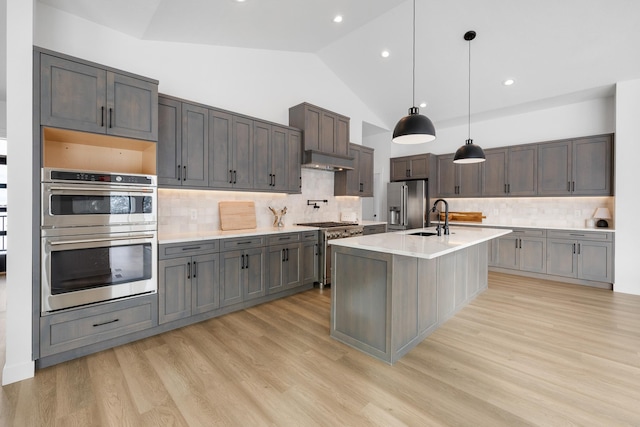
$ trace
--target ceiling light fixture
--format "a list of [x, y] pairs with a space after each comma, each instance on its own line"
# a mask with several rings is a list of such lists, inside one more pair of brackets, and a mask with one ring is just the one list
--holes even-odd
[[415, 8], [416, 2], [413, 0], [413, 76], [413, 105], [409, 110], [409, 114], [399, 120], [394, 129], [393, 133], [392, 142], [400, 144], [415, 144], [433, 141], [436, 137], [435, 129], [433, 124], [429, 118], [423, 115], [419, 114], [419, 108], [415, 106], [415, 38], [416, 28], [415, 20], [416, 15]]
[[473, 141], [470, 136], [470, 129], [471, 115], [470, 111], [471, 107], [471, 40], [475, 39], [476, 35], [476, 31], [469, 31], [464, 34], [464, 40], [469, 41], [469, 67], [468, 104], [468, 138], [463, 146], [456, 151], [453, 162], [462, 164], [484, 162], [486, 159], [483, 149], [479, 146], [473, 143]]
[[340, 15], [336, 15], [333, 20], [334, 23], [341, 23], [343, 21], [343, 17]]
[[503, 85], [508, 86], [510, 86], [514, 84], [515, 82], [515, 80], [513, 79], [507, 79], [503, 81]]
[[384, 58], [390, 57], [388, 56], [390, 55], [389, 51], [385, 50], [384, 49], [381, 53], [381, 56]]

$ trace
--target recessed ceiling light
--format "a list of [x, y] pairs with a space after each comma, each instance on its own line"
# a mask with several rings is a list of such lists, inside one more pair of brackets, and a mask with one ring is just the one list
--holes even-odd
[[236, 2], [243, 2], [246, 0], [236, 0]]
[[336, 15], [333, 20], [334, 23], [341, 23], [343, 21], [343, 17], [340, 15]]
[[515, 80], [513, 79], [507, 79], [505, 80], [504, 80], [502, 84], [506, 86], [510, 86], [514, 84], [515, 82]]
[[384, 49], [381, 53], [381, 55], [384, 59], [385, 58], [389, 57], [390, 53], [389, 51], [385, 50]]
[[425, 108], [427, 105], [427, 103], [425, 102], [423, 102], [419, 104], [420, 109], [421, 108]]

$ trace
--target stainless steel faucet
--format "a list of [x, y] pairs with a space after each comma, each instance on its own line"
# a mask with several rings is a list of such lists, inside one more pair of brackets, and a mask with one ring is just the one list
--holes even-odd
[[[437, 199], [434, 203], [432, 210], [434, 212], [438, 212], [437, 207], [437, 206], [439, 202], [443, 202], [445, 205], [445, 222], [443, 227], [440, 226], [439, 222], [436, 228], [437, 235], [440, 236], [442, 235], [442, 230], [444, 230], [444, 235], [450, 235], [448, 220], [449, 207], [447, 201], [443, 199]], [[438, 217], [439, 219], [439, 214]]]

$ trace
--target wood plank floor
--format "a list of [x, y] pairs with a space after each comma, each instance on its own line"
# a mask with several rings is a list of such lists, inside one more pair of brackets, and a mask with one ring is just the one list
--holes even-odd
[[35, 378], [1, 388], [0, 397], [0, 425], [5, 426], [299, 426], [522, 426], [527, 425], [640, 426], [640, 297], [600, 290], [490, 272], [489, 289], [393, 366], [388, 366], [329, 338], [330, 290], [314, 290], [38, 371]]

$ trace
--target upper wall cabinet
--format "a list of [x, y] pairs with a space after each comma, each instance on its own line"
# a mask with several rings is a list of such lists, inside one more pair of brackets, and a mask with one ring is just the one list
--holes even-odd
[[477, 197], [481, 196], [481, 172], [482, 163], [462, 164], [453, 164], [454, 154], [438, 156], [437, 161], [438, 176], [437, 183], [437, 195], [440, 197]]
[[336, 172], [334, 182], [334, 195], [339, 196], [350, 196], [373, 197], [373, 174], [374, 150], [368, 147], [356, 144], [349, 144], [349, 156], [354, 157], [354, 169]]
[[348, 151], [350, 132], [350, 118], [307, 103], [303, 103], [289, 108], [289, 125], [300, 129], [304, 132], [302, 135], [304, 150], [312, 150], [324, 153], [344, 156], [348, 156]]
[[538, 144], [538, 196], [605, 196], [613, 194], [611, 182], [612, 172], [612, 153], [613, 149], [612, 136], [606, 135], [578, 139]]
[[482, 172], [483, 182], [482, 195], [492, 197], [517, 196], [535, 196], [537, 192], [537, 145], [525, 145], [513, 147], [485, 150], [486, 160], [482, 166]]
[[258, 121], [254, 121], [254, 189], [282, 192], [299, 192], [301, 175], [300, 170], [301, 157], [300, 142], [300, 132], [295, 130]]
[[153, 80], [97, 66], [80, 60], [73, 60], [41, 53], [40, 58], [40, 113], [42, 125], [146, 140], [157, 141], [158, 135], [158, 82]]
[[429, 179], [429, 173], [434, 169], [431, 164], [433, 155], [429, 154], [421, 154], [419, 155], [400, 157], [390, 159], [390, 171], [391, 181], [399, 181], [419, 179]]

